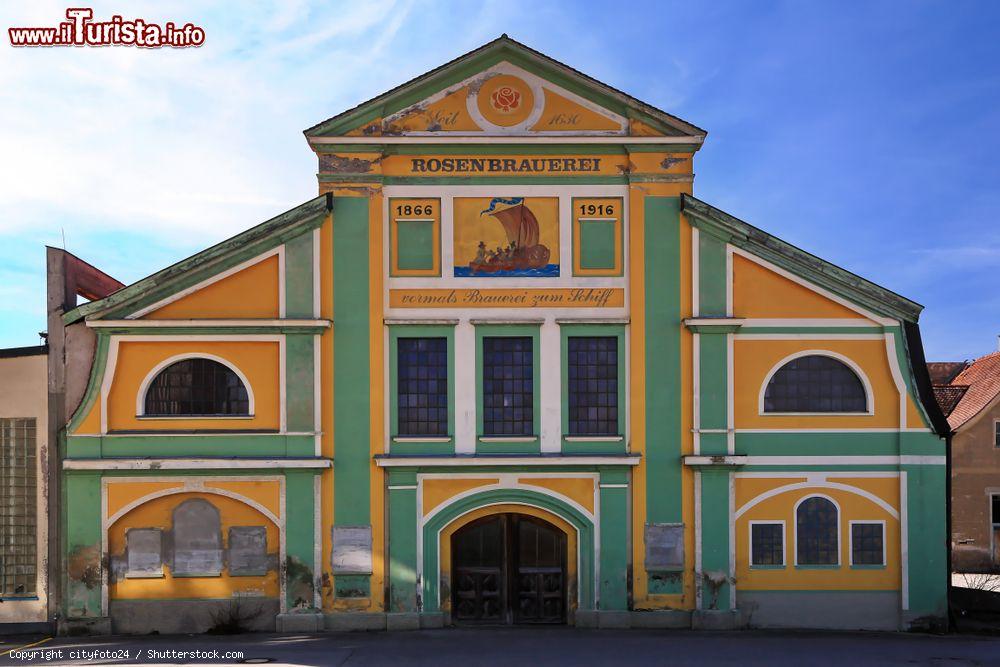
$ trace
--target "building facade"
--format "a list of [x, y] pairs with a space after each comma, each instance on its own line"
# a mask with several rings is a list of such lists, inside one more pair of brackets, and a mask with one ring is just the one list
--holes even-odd
[[953, 571], [961, 573], [1000, 573], [1000, 350], [968, 362], [938, 362], [929, 364], [935, 393], [952, 430], [951, 443], [951, 547]]
[[47, 630], [48, 606], [47, 546], [48, 542], [48, 503], [46, 497], [49, 451], [47, 433], [48, 402], [47, 387], [47, 348], [43, 346], [0, 349], [0, 632]]
[[65, 313], [63, 322], [97, 334], [89, 386], [65, 429], [64, 494], [67, 620], [127, 632], [200, 630], [227, 620], [263, 629], [416, 628], [452, 623], [568, 623], [584, 626], [738, 627], [755, 626], [905, 628], [943, 623], [946, 607], [945, 447], [916, 328], [920, 306], [780, 240], [693, 197], [694, 161], [706, 132], [504, 37], [304, 132], [318, 159], [319, 197], [124, 289]]

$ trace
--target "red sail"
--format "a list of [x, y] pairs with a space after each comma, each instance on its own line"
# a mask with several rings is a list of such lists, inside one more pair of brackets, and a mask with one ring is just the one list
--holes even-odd
[[516, 243], [518, 248], [527, 248], [537, 245], [539, 240], [539, 227], [538, 222], [533, 213], [522, 203], [500, 211], [490, 213], [499, 220], [503, 226], [509, 242]]

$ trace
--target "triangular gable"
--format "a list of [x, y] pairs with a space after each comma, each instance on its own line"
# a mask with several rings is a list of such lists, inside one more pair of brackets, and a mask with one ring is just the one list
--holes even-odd
[[227, 277], [239, 272], [270, 254], [288, 241], [320, 226], [332, 208], [332, 195], [326, 194], [310, 200], [280, 215], [117, 291], [104, 299], [84, 304], [64, 314], [63, 321], [67, 325], [82, 319], [119, 319], [146, 313], [197, 292], [217, 282], [219, 276]]
[[253, 258], [129, 315], [127, 319], [182, 320], [191, 319], [277, 319], [284, 316], [283, 297], [281, 286], [284, 260], [283, 245], [275, 249]]
[[704, 130], [642, 102], [503, 35], [483, 46], [354, 108], [331, 118], [305, 131], [307, 138], [313, 139], [343, 136], [425, 136], [445, 133], [494, 136], [515, 135], [598, 135], [690, 137], [693, 143], [700, 143], [706, 135]]
[[800, 249], [720, 210], [688, 194], [682, 194], [682, 211], [692, 225], [727, 242], [750, 257], [767, 263], [787, 277], [805, 282], [844, 300], [851, 309], [871, 317], [880, 324], [891, 325], [898, 321], [916, 323], [923, 306]]
[[792, 319], [857, 320], [876, 324], [868, 318], [863, 310], [848, 304], [809, 282], [792, 276], [769, 263], [745, 253], [735, 252], [732, 259], [733, 311], [735, 317], [751, 319]]

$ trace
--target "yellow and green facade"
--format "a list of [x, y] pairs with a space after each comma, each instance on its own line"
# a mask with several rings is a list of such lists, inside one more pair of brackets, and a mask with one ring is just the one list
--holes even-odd
[[[946, 616], [945, 432], [929, 389], [917, 325], [920, 306], [728, 215], [693, 196], [694, 162], [706, 132], [504, 37], [304, 132], [318, 162], [318, 196], [225, 242], [63, 316], [67, 327], [85, 327], [97, 338], [90, 379], [63, 437], [63, 616], [128, 632], [205, 630], [231, 601], [263, 609], [248, 624], [271, 629], [395, 629], [462, 623], [462, 587], [476, 557], [492, 567], [512, 555], [504, 536], [473, 558], [459, 543], [476, 529], [532, 525], [557, 538], [547, 559], [559, 595], [551, 620], [589, 627], [807, 627], [904, 629], [941, 624]], [[229, 368], [247, 390], [247, 409], [238, 415], [148, 415], [146, 397], [165, 368], [202, 358]], [[816, 358], [857, 383], [860, 409], [769, 410], [772, 383], [789, 363]], [[520, 571], [505, 566], [500, 608], [472, 619], [517, 622]], [[826, 522], [820, 564], [811, 554], [810, 507]], [[242, 550], [253, 533], [256, 570]], [[431, 358], [432, 371], [406, 365]]]

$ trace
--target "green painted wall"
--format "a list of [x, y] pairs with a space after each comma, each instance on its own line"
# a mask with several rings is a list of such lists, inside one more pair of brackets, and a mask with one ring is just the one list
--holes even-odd
[[[338, 525], [371, 525], [370, 488], [370, 440], [369, 299], [369, 200], [365, 198], [335, 198], [333, 205], [333, 234], [334, 366], [333, 370], [334, 412], [334, 523]], [[340, 593], [347, 597], [356, 597], [367, 587], [368, 578], [339, 576], [334, 578], [335, 594]]]
[[644, 201], [644, 259], [646, 270], [644, 294], [645, 305], [646, 379], [646, 504], [647, 522], [682, 522], [681, 468], [681, 413], [679, 397], [681, 388], [680, 343], [681, 320], [680, 303], [680, 200], [676, 197], [646, 197]]
[[390, 472], [388, 481], [389, 487], [389, 523], [388, 527], [389, 541], [389, 587], [388, 612], [412, 612], [418, 610], [417, 599], [417, 501], [416, 476], [414, 471], [397, 469]]
[[286, 317], [291, 318], [312, 319], [314, 315], [313, 269], [314, 265], [313, 252], [313, 234], [311, 230], [303, 234], [287, 241], [285, 245], [285, 305]]
[[[729, 502], [729, 469], [702, 469], [701, 473], [701, 519], [702, 551], [702, 590], [701, 609], [729, 609], [731, 590], [729, 579]], [[712, 579], [719, 583], [710, 583]]]
[[66, 525], [65, 560], [64, 574], [66, 578], [65, 595], [63, 606], [65, 615], [70, 618], [101, 617], [101, 593], [102, 571], [101, 536], [102, 532], [101, 509], [101, 477], [99, 472], [73, 472], [65, 473], [64, 484], [64, 513]]
[[258, 434], [235, 433], [231, 435], [179, 434], [150, 436], [144, 435], [91, 437], [73, 436], [67, 437], [67, 450], [69, 458], [127, 457], [139, 455], [144, 457], [211, 456], [215, 457], [226, 456], [264, 458], [297, 457], [313, 457], [315, 453], [315, 441], [312, 435], [280, 435], [276, 433]]
[[628, 594], [628, 562], [629, 558], [628, 521], [628, 489], [620, 486], [600, 488], [601, 513], [600, 518], [600, 550], [599, 609], [604, 610], [627, 610], [629, 605]]
[[315, 384], [314, 379], [315, 367], [314, 360], [315, 338], [312, 334], [298, 335], [286, 334], [286, 407], [287, 431], [294, 433], [312, 433], [315, 429], [315, 403], [314, 396]]
[[314, 590], [316, 573], [314, 572], [315, 512], [319, 511], [315, 501], [314, 478], [318, 471], [307, 470], [303, 471], [285, 471], [286, 485], [285, 489], [286, 499], [286, 596], [288, 609], [314, 607]]

